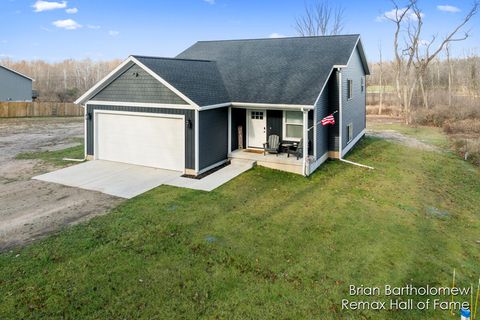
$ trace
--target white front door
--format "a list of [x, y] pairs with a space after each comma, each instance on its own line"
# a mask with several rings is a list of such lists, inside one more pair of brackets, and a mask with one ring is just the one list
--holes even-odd
[[248, 147], [255, 148], [263, 148], [263, 145], [266, 141], [266, 110], [248, 110], [247, 115], [248, 129], [247, 127], [248, 133]]

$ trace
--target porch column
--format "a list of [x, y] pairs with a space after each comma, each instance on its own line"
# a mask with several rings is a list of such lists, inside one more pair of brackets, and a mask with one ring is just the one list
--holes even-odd
[[229, 155], [232, 151], [232, 147], [231, 140], [232, 139], [231, 134], [231, 118], [232, 116], [231, 107], [228, 107], [228, 135], [227, 133], [228, 139], [228, 153]]
[[303, 164], [303, 175], [306, 176], [308, 175], [307, 163], [308, 151], [308, 110], [303, 110], [303, 160], [302, 158]]

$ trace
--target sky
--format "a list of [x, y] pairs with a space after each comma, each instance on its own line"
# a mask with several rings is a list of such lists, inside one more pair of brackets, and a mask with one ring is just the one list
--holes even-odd
[[[173, 57], [199, 40], [244, 39], [295, 36], [294, 20], [304, 12], [305, 1], [301, 0], [131, 0], [74, 0], [66, 1], [0, 0], [0, 57], [21, 60], [43, 59], [52, 62], [67, 59], [87, 59], [100, 60], [123, 59], [132, 54]], [[393, 24], [382, 17], [393, 8], [390, 0], [365, 0], [361, 1], [331, 0], [331, 6], [340, 5], [345, 8], [345, 34], [360, 33], [368, 59], [372, 62], [378, 61], [380, 46], [385, 60], [393, 57], [392, 42]], [[466, 14], [472, 2], [468, 0], [418, 0], [424, 14], [424, 41], [429, 41], [432, 35], [442, 38]], [[455, 55], [480, 54], [480, 14], [469, 23], [466, 30], [471, 28], [471, 37], [463, 42], [455, 43], [452, 50]]]

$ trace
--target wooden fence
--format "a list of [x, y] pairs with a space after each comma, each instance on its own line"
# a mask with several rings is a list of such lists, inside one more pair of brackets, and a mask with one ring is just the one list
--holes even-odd
[[29, 117], [62, 117], [83, 116], [83, 108], [72, 103], [46, 102], [0, 102], [0, 118]]

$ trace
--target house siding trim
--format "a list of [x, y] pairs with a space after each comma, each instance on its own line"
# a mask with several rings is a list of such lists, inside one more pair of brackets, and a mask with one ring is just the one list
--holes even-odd
[[152, 108], [163, 108], [180, 109], [195, 110], [192, 106], [188, 105], [180, 104], [153, 103], [128, 102], [114, 101], [89, 100], [88, 104], [95, 105], [119, 106], [133, 107]]

